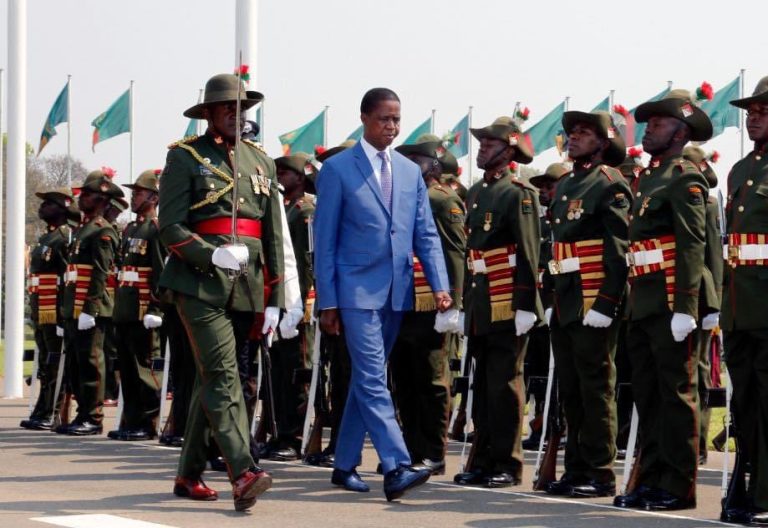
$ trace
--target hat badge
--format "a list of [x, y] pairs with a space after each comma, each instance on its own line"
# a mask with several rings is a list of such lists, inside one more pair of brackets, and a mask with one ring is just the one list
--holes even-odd
[[681, 106], [680, 110], [682, 114], [685, 118], [689, 117], [694, 114], [693, 113], [693, 109], [690, 103], [685, 103], [685, 104]]
[[508, 138], [510, 147], [511, 146], [517, 146], [518, 144], [518, 134], [516, 133], [511, 133]]
[[101, 193], [102, 192], [107, 192], [109, 189], [109, 187], [107, 183], [102, 183], [100, 186]]

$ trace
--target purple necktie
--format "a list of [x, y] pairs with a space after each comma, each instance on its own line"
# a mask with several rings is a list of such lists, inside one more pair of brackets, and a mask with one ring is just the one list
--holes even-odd
[[389, 166], [389, 157], [387, 151], [381, 151], [376, 154], [381, 158], [380, 182], [383, 200], [388, 210], [391, 210], [392, 201], [392, 177]]

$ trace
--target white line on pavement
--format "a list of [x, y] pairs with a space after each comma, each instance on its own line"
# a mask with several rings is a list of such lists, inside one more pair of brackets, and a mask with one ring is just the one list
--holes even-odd
[[105, 514], [86, 514], [82, 515], [74, 515], [31, 518], [31, 520], [70, 528], [172, 528], [176, 528], [171, 526], [154, 523]]

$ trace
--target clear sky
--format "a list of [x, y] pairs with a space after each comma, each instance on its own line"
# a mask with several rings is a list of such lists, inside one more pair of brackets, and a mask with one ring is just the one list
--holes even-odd
[[[630, 108], [662, 90], [670, 79], [676, 87], [693, 89], [706, 79], [716, 90], [737, 76], [741, 67], [747, 70], [746, 93], [750, 95], [758, 79], [767, 73], [765, 23], [759, 3], [736, 0], [724, 3], [658, 0], [639, 2], [584, 0], [580, 2], [489, 0], [386, 0], [260, 0], [258, 89], [266, 95], [265, 121], [266, 147], [273, 156], [281, 155], [277, 135], [305, 123], [329, 105], [329, 144], [339, 144], [359, 123], [359, 100], [367, 88], [383, 84], [397, 91], [403, 103], [402, 139], [436, 109], [437, 133], [446, 132], [474, 105], [474, 126], [484, 126], [500, 115], [510, 115], [517, 100], [531, 109], [531, 125], [568, 95], [571, 109], [589, 110], [615, 88], [615, 102]], [[36, 147], [45, 117], [70, 73], [72, 77], [73, 154], [91, 168], [111, 164], [125, 181], [128, 171], [128, 135], [119, 136], [97, 145], [92, 154], [90, 121], [108, 107], [135, 79], [135, 173], [163, 165], [167, 144], [181, 137], [188, 123], [181, 112], [196, 102], [198, 91], [212, 74], [234, 70], [235, 0], [134, 0], [130, 2], [100, 0], [29, 0], [28, 87], [28, 141]], [[720, 150], [723, 158], [715, 167], [722, 180], [739, 156], [739, 133], [731, 128], [703, 148]], [[0, 3], [0, 68], [7, 70], [7, 2]], [[62, 124], [42, 155], [66, 152], [66, 126]], [[532, 165], [543, 169], [558, 156], [554, 149], [537, 156]]]

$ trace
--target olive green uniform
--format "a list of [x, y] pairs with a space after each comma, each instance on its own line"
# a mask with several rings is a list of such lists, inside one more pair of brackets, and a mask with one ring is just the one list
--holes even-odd
[[[560, 396], [568, 425], [568, 438], [565, 453], [565, 477], [575, 482], [589, 480], [605, 483], [614, 483], [613, 462], [615, 458], [617, 424], [615, 394], [616, 370], [614, 360], [621, 315], [619, 309], [626, 289], [627, 269], [626, 262], [628, 213], [631, 202], [631, 190], [618, 170], [604, 164], [576, 163], [573, 172], [559, 181], [551, 206], [553, 237], [555, 246], [553, 259], [545, 274], [545, 284], [552, 284], [554, 307], [550, 322], [552, 344], [558, 376]], [[610, 326], [599, 328], [583, 325], [583, 318], [590, 309], [612, 319]], [[566, 263], [574, 262], [578, 258], [578, 269], [562, 268]]]
[[747, 493], [753, 504], [761, 510], [768, 510], [768, 389], [768, 322], [765, 316], [765, 299], [768, 294], [768, 271], [765, 260], [740, 255], [740, 244], [766, 244], [765, 238], [768, 233], [768, 151], [753, 151], [734, 165], [728, 178], [728, 195], [726, 211], [728, 242], [728, 261], [724, 271], [721, 323], [724, 333], [726, 362], [733, 386], [732, 410], [743, 446], [743, 453], [751, 468]]
[[[28, 283], [30, 309], [36, 345], [38, 349], [38, 377], [40, 384], [40, 390], [36, 404], [30, 416], [34, 420], [49, 421], [54, 411], [54, 395], [60, 355], [62, 351], [62, 338], [55, 332], [59, 321], [60, 284], [67, 266], [67, 248], [72, 231], [66, 224], [58, 227], [47, 226], [46, 232], [38, 239], [38, 244], [31, 250]], [[41, 296], [45, 298], [42, 309], [40, 301]], [[61, 402], [56, 402], [57, 408]]]
[[682, 342], [674, 341], [670, 327], [672, 313], [686, 314], [698, 320], [699, 292], [705, 279], [705, 208], [708, 186], [697, 166], [678, 155], [664, 159], [654, 158], [640, 177], [631, 211], [629, 228], [630, 250], [662, 249], [665, 263], [652, 266], [632, 266], [630, 270], [631, 290], [628, 303], [629, 326], [627, 340], [627, 350], [632, 366], [633, 395], [639, 413], [641, 448], [639, 484], [661, 489], [681, 499], [694, 499], [698, 454], [699, 417], [697, 385], [698, 334], [692, 331]]
[[302, 303], [305, 307], [305, 318], [296, 328], [300, 335], [290, 339], [280, 339], [273, 344], [271, 356], [277, 430], [280, 443], [298, 450], [300, 446], [304, 417], [308, 396], [308, 388], [305, 382], [293, 376], [298, 370], [311, 368], [311, 354], [314, 338], [314, 327], [309, 322], [314, 299], [312, 263], [309, 242], [309, 230], [308, 225], [314, 213], [314, 196], [306, 194], [297, 200], [285, 202], [286, 217], [295, 255]]
[[[257, 144], [244, 140], [239, 143], [239, 177], [233, 178], [234, 149], [226, 147], [220, 138], [208, 134], [201, 137], [192, 137], [171, 145], [161, 180], [159, 212], [160, 235], [171, 254], [160, 280], [160, 286], [172, 290], [177, 310], [187, 332], [198, 372], [192, 399], [178, 471], [180, 477], [198, 479], [205, 467], [207, 446], [212, 435], [221, 450], [232, 481], [255, 464], [249, 452], [249, 430], [242, 388], [238, 375], [236, 350], [245, 346], [256, 315], [263, 312], [266, 306], [281, 306], [283, 302], [282, 284], [278, 281], [283, 273], [283, 248], [280, 211], [281, 205], [275, 175], [274, 163]], [[212, 264], [212, 256], [216, 248], [231, 242], [227, 221], [231, 218], [233, 181], [238, 185], [238, 218], [242, 225], [239, 242], [247, 246], [249, 254], [247, 271], [232, 280], [226, 271]], [[265, 293], [265, 284], [272, 284], [271, 290]]]
[[[101, 425], [103, 418], [105, 363], [103, 345], [105, 328], [113, 310], [113, 300], [106, 287], [107, 277], [113, 267], [118, 235], [113, 226], [100, 215], [86, 220], [74, 231], [69, 249], [69, 264], [65, 279], [61, 312], [65, 323], [65, 334], [67, 354], [67, 368], [79, 408], [74, 424], [86, 422]], [[95, 317], [95, 327], [87, 330], [78, 330], [78, 317], [82, 312]]]
[[154, 432], [160, 404], [158, 393], [162, 380], [153, 372], [152, 361], [161, 357], [160, 348], [159, 329], [146, 329], [142, 318], [147, 314], [162, 317], [158, 295], [158, 284], [167, 253], [160, 241], [157, 219], [153, 217], [139, 217], [134, 221], [128, 224], [123, 232], [119, 254], [121, 263], [116, 291], [113, 321], [118, 338], [117, 348], [121, 377], [122, 392], [124, 400], [122, 429], [130, 431], [142, 430]]
[[496, 296], [492, 294], [487, 273], [473, 272], [474, 266], [466, 268], [463, 302], [465, 314], [465, 334], [468, 338], [468, 354], [476, 360], [473, 417], [476, 431], [473, 469], [480, 469], [488, 473], [508, 473], [517, 479], [521, 478], [523, 463], [521, 440], [524, 413], [525, 393], [523, 381], [523, 367], [528, 335], [516, 336], [514, 310], [524, 310], [542, 317], [541, 305], [536, 286], [539, 256], [540, 237], [538, 193], [534, 188], [514, 178], [508, 168], [495, 178], [484, 179], [471, 186], [467, 196], [467, 265], [472, 261], [473, 250], [482, 252], [513, 246], [515, 251], [515, 266], [513, 270], [513, 297], [511, 303], [494, 303]]
[[[432, 290], [418, 293], [415, 302], [415, 311], [404, 313], [401, 328], [390, 358], [393, 377], [394, 393], [406, 445], [412, 460], [417, 463], [426, 458], [433, 460], [443, 460], [445, 456], [450, 405], [449, 366], [449, 350], [445, 345], [445, 336], [434, 330], [436, 312]], [[428, 196], [434, 220], [442, 245], [455, 309], [461, 309], [461, 292], [463, 287], [466, 238], [464, 231], [465, 213], [463, 203], [456, 193], [449, 187], [434, 182], [428, 186]]]

